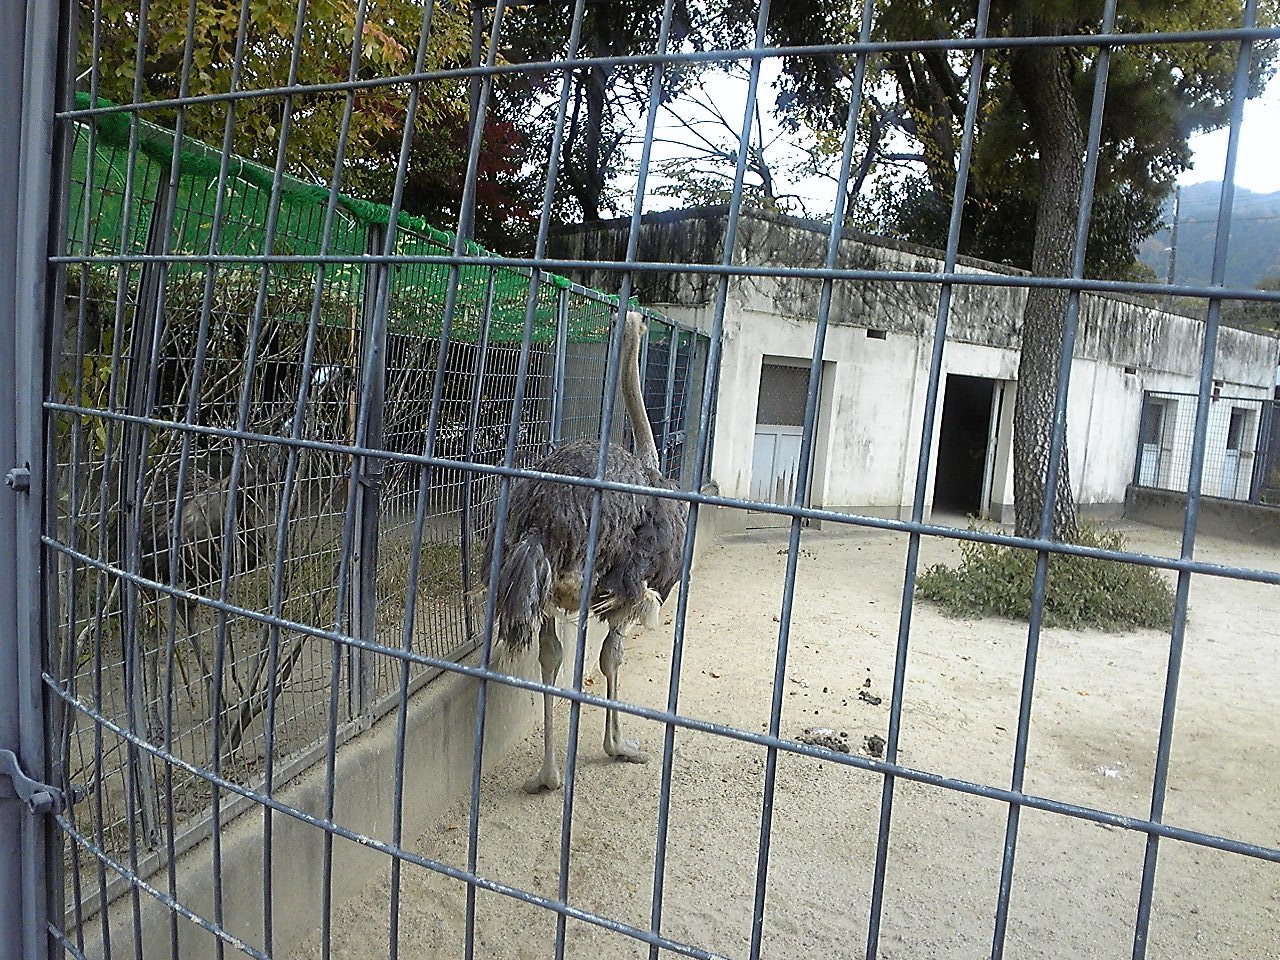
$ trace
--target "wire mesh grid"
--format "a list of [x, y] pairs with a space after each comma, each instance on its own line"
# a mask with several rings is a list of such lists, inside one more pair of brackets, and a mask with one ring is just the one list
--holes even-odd
[[[1230, 500], [1273, 502], [1278, 479], [1275, 474], [1274, 400], [1265, 397], [1225, 396], [1216, 388], [1209, 401], [1205, 460], [1202, 470], [1200, 491], [1203, 495]], [[1135, 460], [1135, 481], [1136, 485], [1185, 493], [1188, 487], [1199, 397], [1191, 394], [1151, 391], [1144, 394], [1142, 421]]]
[[[612, 307], [601, 295], [551, 278], [540, 285], [530, 390], [515, 393], [528, 271], [408, 263], [392, 272], [390, 307], [382, 306], [379, 437], [357, 429], [376, 292], [367, 267], [310, 263], [308, 257], [376, 253], [386, 228], [359, 218], [371, 209], [345, 197], [342, 207], [236, 157], [151, 124], [113, 123], [108, 119], [74, 124], [68, 215], [69, 295], [50, 403], [58, 514], [53, 533], [65, 619], [59, 631], [70, 659], [62, 690], [100, 723], [87, 722], [71, 709], [63, 732], [66, 772], [89, 792], [84, 846], [71, 846], [69, 902], [82, 911], [124, 889], [105, 857], [158, 862], [151, 852], [168, 845], [167, 857], [220, 826], [216, 786], [200, 770], [260, 789], [274, 780], [272, 769], [323, 747], [332, 690], [342, 687], [340, 722], [387, 712], [400, 661], [383, 656], [333, 658], [313, 634], [290, 624], [346, 629], [375, 646], [398, 649], [410, 563], [419, 581], [412, 648], [436, 658], [456, 659], [474, 643], [475, 624], [468, 621], [462, 580], [473, 578], [496, 491], [492, 476], [459, 469], [453, 463], [500, 464], [516, 405], [523, 421], [515, 461], [528, 463], [548, 447], [556, 330], [576, 347], [607, 334]], [[449, 237], [405, 228], [395, 238], [399, 256], [447, 256]], [[254, 256], [273, 249], [302, 260], [280, 265], [200, 263], [208, 249]], [[426, 454], [440, 461], [427, 477], [426, 524], [413, 523]], [[372, 515], [363, 535], [344, 539], [344, 518]], [[569, 366], [561, 381], [598, 380], [603, 371]], [[164, 751], [168, 765], [129, 745], [129, 735]], [[188, 258], [162, 267], [126, 260], [132, 255]], [[361, 568], [371, 573], [369, 600], [360, 601]], [[352, 457], [358, 443], [392, 455]], [[433, 405], [432, 379], [443, 376], [441, 400]], [[414, 682], [434, 672], [417, 663]], [[441, 335], [445, 317], [453, 326], [453, 340]]]
[[[227, 91], [190, 97], [195, 15], [186, 23], [182, 83], [163, 100], [147, 103], [138, 76], [131, 103], [100, 101], [101, 9], [80, 26], [91, 69], [58, 127], [67, 154], [66, 247], [51, 262], [66, 278], [63, 332], [46, 398], [49, 485], [58, 504], [42, 534], [58, 582], [47, 693], [63, 719], [51, 732], [62, 785], [88, 789], [58, 820], [65, 846], [68, 916], [48, 918], [56, 948], [86, 956], [112, 937], [107, 909], [91, 922], [92, 900], [128, 891], [139, 953], [141, 902], [157, 902], [169, 913], [172, 949], [196, 927], [222, 952], [276, 956], [274, 895], [292, 882], [271, 857], [275, 826], [287, 819], [322, 833], [323, 955], [331, 950], [336, 841], [355, 841], [389, 862], [387, 950], [398, 952], [404, 872], [435, 873], [466, 886], [465, 924], [451, 951], [477, 955], [476, 912], [497, 896], [552, 915], [557, 958], [580, 926], [605, 931], [617, 950], [709, 957], [732, 951], [672, 935], [663, 914], [677, 737], [702, 736], [759, 751], [760, 809], [743, 955], [767, 953], [767, 904], [785, 896], [771, 884], [770, 843], [785, 808], [778, 777], [793, 763], [824, 763], [879, 786], [880, 796], [864, 897], [866, 956], [878, 956], [894, 855], [895, 797], [918, 784], [997, 805], [1006, 812], [992, 914], [991, 956], [1004, 955], [1022, 815], [1116, 827], [1141, 841], [1132, 953], [1146, 955], [1160, 853], [1177, 843], [1276, 865], [1275, 844], [1163, 822], [1192, 576], [1277, 585], [1277, 571], [1195, 559], [1198, 496], [1226, 478], [1212, 463], [1214, 346], [1223, 294], [1273, 303], [1274, 295], [1222, 289], [1234, 155], [1229, 151], [1213, 286], [1176, 289], [1209, 304], [1196, 396], [1148, 395], [1146, 409], [1190, 426], [1175, 486], [1189, 492], [1182, 546], [1167, 556], [1065, 543], [1052, 538], [1076, 320], [1082, 292], [1164, 295], [1165, 286], [1089, 278], [1084, 255], [1110, 63], [1128, 51], [1210, 41], [1232, 57], [1229, 131], [1235, 144], [1254, 59], [1280, 32], [1258, 24], [1253, 1], [1199, 30], [1118, 31], [1115, 0], [1079, 35], [987, 35], [989, 4], [965, 12], [970, 35], [872, 41], [875, 3], [865, 3], [853, 38], [790, 49], [769, 46], [770, 4], [752, 5], [742, 23], [755, 42], [735, 49], [685, 49], [671, 34], [676, 3], [667, 0], [650, 51], [576, 59], [588, 3], [565, 8], [554, 40], [570, 59], [497, 63], [506, 4], [475, 8], [485, 56], [469, 69], [427, 53], [433, 32], [450, 29], [444, 5], [406, 6], [421, 26], [419, 45], [361, 61], [369, 7], [353, 12], [355, 47], [348, 76], [256, 88], [237, 44]], [[741, 61], [750, 77], [742, 126], [748, 139], [763, 65], [771, 57], [837, 56], [849, 73], [847, 116], [834, 210], [844, 210], [868, 62], [882, 54], [932, 52], [969, 62], [943, 270], [882, 273], [836, 266], [844, 224], [836, 217], [823, 256], [798, 269], [739, 262], [734, 240], [750, 156], [737, 152], [725, 242], [719, 263], [641, 262], [635, 245], [654, 128], [649, 110], [626, 257], [619, 263], [557, 261], [546, 256], [551, 204], [575, 69], [646, 66], [654, 105], [666, 74], [688, 64]], [[575, 480], [593, 490], [588, 557], [595, 555], [601, 513], [615, 492], [668, 499], [689, 505], [665, 706], [602, 698], [584, 685], [582, 627], [569, 682], [548, 685], [511, 675], [491, 660], [495, 601], [473, 607], [466, 596], [494, 576], [480, 561], [485, 538], [500, 534], [522, 477], [548, 447], [573, 438], [628, 440], [618, 406], [622, 331], [608, 317], [630, 294], [633, 274], [662, 272], [712, 280], [710, 337], [654, 318], [643, 357], [642, 391], [671, 491], [597, 477]], [[1147, 810], [1139, 815], [1031, 792], [1024, 786], [1049, 559], [1073, 554], [1157, 567], [1177, 575], [1177, 593]], [[1044, 293], [1061, 322], [1061, 362], [1044, 423], [1052, 424], [1035, 535], [1018, 536], [925, 523], [930, 454], [953, 290], [1001, 283]], [[423, 89], [470, 90], [472, 118], [482, 118], [495, 85], [521, 76], [547, 82], [559, 106], [533, 257], [500, 257], [399, 215], [409, 156], [407, 135], [383, 210], [339, 195], [353, 108], [365, 95], [398, 85], [411, 91], [390, 135], [412, 128]], [[1029, 549], [1038, 555], [1008, 783], [975, 782], [909, 764], [900, 751], [921, 543], [936, 536]], [[957, 259], [984, 64], [1027, 48], [1074, 49], [1095, 75], [1080, 206], [1074, 246], [1012, 278], [962, 272]], [[819, 381], [834, 286], [909, 281], [938, 295], [909, 520], [811, 506], [805, 490], [817, 436]], [[883, 757], [859, 755], [783, 735], [788, 661], [805, 522], [813, 521], [904, 535], [905, 565]], [[705, 490], [730, 280], [771, 276], [820, 282], [794, 503], [764, 504]], [[438, 671], [479, 679], [464, 862], [423, 855], [401, 836], [406, 771], [397, 768], [393, 828], [378, 838], [350, 830], [335, 811], [337, 753], [381, 700], [395, 716], [401, 762], [412, 683]], [[759, 726], [716, 721], [678, 702], [698, 513], [744, 506], [789, 518], [772, 677], [759, 678]], [[587, 814], [574, 804], [577, 721], [584, 704], [655, 722], [663, 734], [648, 917], [624, 919], [568, 895], [573, 831]], [[479, 871], [482, 748], [487, 698], [511, 687], [569, 702], [571, 730], [555, 893]], [[244, 807], [262, 813], [262, 928], [245, 935], [223, 888], [223, 820]], [[313, 95], [341, 114], [328, 190], [285, 177], [292, 112]], [[283, 104], [272, 170], [235, 156], [235, 119], [265, 103]], [[186, 907], [175, 877], [179, 852], [211, 837], [212, 909]], [[291, 806], [276, 795], [287, 761], [306, 754], [325, 769], [321, 810]], [[181, 124], [203, 113], [227, 117], [223, 145], [188, 150]], [[545, 273], [578, 267], [616, 274], [617, 299], [591, 294]], [[1261, 408], [1241, 405], [1222, 426], [1224, 450], [1259, 427]], [[482, 122], [469, 140], [461, 227], [474, 200]], [[1137, 451], [1137, 483], [1172, 468]], [[124, 18], [143, 56], [147, 8]], [[300, 5], [294, 48], [317, 42]], [[239, 13], [238, 36], [254, 22], [247, 2]]]

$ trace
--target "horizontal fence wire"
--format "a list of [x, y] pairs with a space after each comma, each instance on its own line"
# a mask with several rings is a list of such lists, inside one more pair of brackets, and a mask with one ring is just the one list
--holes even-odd
[[759, 49], [714, 49], [604, 57], [551, 59], [520, 64], [494, 64], [437, 71], [408, 72], [361, 80], [249, 89], [175, 99], [157, 98], [132, 103], [79, 108], [62, 112], [66, 118], [230, 102], [238, 100], [276, 98], [293, 93], [332, 93], [363, 90], [407, 83], [508, 74], [557, 73], [569, 68], [597, 66], [637, 66], [707, 62], [767, 60], [784, 56], [851, 55], [893, 52], [956, 51], [1042, 47], [1097, 48], [1168, 44], [1235, 43], [1272, 40], [1280, 36], [1280, 28], [1254, 26], [1180, 31], [1119, 32], [1105, 35], [916, 38], [893, 41], [772, 46]]
[[[580, 56], [580, 37], [614, 6], [568, 3], [526, 60], [507, 56], [524, 5], [356, 3], [335, 30], [328, 10], [303, 3], [269, 29], [256, 3], [226, 14], [222, 41], [161, 3], [80, 11], [73, 86], [59, 115], [66, 241], [48, 259], [59, 293], [48, 305], [44, 548], [48, 741], [69, 806], [57, 815], [60, 912], [46, 919], [53, 949], [71, 956], [526, 956], [927, 956], [899, 917], [921, 798], [983, 802], [998, 814], [936, 829], [986, 833], [980, 933], [933, 929], [929, 941], [1001, 956], [1037, 942], [1022, 893], [1045, 821], [1064, 838], [1080, 823], [1117, 830], [1134, 875], [1123, 945], [1141, 959], [1171, 911], [1163, 894], [1180, 850], [1228, 855], [1275, 873], [1280, 847], [1264, 831], [1239, 836], [1204, 809], [1165, 802], [1186, 770], [1173, 751], [1192, 584], [1280, 586], [1273, 555], [1196, 555], [1201, 496], [1268, 505], [1280, 498], [1280, 411], [1271, 391], [1216, 380], [1225, 300], [1280, 306], [1280, 292], [1225, 287], [1234, 152], [1229, 152], [1211, 282], [1179, 285], [1093, 276], [1085, 257], [1110, 84], [1129, 83], [1126, 57], [1211, 44], [1232, 144], [1239, 142], [1243, 98], [1280, 36], [1249, 4], [1200, 30], [1136, 30], [1114, 0], [1084, 34], [988, 35], [987, 0], [965, 13], [964, 36], [886, 40], [892, 2], [841, 10], [827, 43], [786, 40], [784, 4], [730, 4], [735, 45], [689, 40], [686, 3], [652, 4], [653, 33], [640, 52]], [[1057, 571], [1078, 559], [1157, 571], [1176, 579], [1167, 630], [1141, 635], [1165, 660], [1148, 680], [1159, 718], [1138, 799], [1063, 789], [1030, 758], [1045, 681], [1036, 668], [1078, 634], [1045, 622]], [[836, 198], [789, 262], [751, 231], [786, 219], [752, 207], [751, 150], [732, 150], [686, 251], [660, 247], [678, 221], [648, 218], [658, 110], [696, 71], [733, 64], [747, 80], [745, 108], [723, 118], [740, 143], [751, 142], [771, 70], [813, 64], [843, 76], [824, 150], [836, 156]], [[1024, 52], [1065, 51], [1088, 71], [1075, 247], [1022, 271], [961, 256], [969, 183], [988, 82]], [[1031, 527], [952, 523], [935, 500], [954, 401], [952, 357], [986, 349], [963, 319], [991, 294], [1049, 302], [1061, 358], [1040, 413], [1048, 458]], [[1057, 537], [1067, 426], [1098, 316], [1123, 308], [1200, 330], [1183, 391], [1132, 388], [1132, 430], [1108, 448], [1133, 450], [1132, 484], [1186, 496], [1178, 547]], [[970, 634], [919, 612], [928, 559], [952, 548], [1032, 554], [1024, 660], [1001, 689], [1010, 758], [976, 776], [921, 749], [916, 690], [936, 632]], [[844, 220], [879, 58], [941, 57], [960, 79], [943, 225], [946, 253], [886, 242], [882, 260], [847, 253], [876, 242]], [[863, 749], [800, 715], [809, 645], [826, 647], [833, 672], [865, 637], [855, 600], [813, 633], [810, 551], [876, 533], [903, 546], [894, 640], [879, 636], [890, 681], [881, 730]], [[552, 227], [579, 203], [559, 178], [584, 160], [563, 142], [596, 104], [573, 77], [605, 81], [631, 70], [637, 159], [599, 247], [577, 249]], [[886, 455], [855, 422], [857, 391], [892, 402], [906, 369], [848, 362], [833, 344], [852, 326], [910, 351], [911, 408], [889, 443], [904, 496], [844, 507], [842, 471], [879, 469]], [[699, 566], [778, 595], [761, 666], [730, 694], [691, 696], [701, 631], [761, 632], [734, 617], [731, 583], [701, 580]], [[857, 847], [821, 897], [794, 884], [800, 790], [831, 805], [869, 790]], [[652, 792], [626, 810], [602, 803], [595, 754], [578, 735], [587, 710], [606, 713], [605, 752], [638, 760], [616, 725], [648, 730]], [[563, 796], [526, 798], [495, 781], [545, 696], [543, 779]], [[501, 177], [528, 178], [542, 199], [516, 244], [495, 253], [474, 240], [486, 211], [501, 239]], [[640, 818], [647, 843], [638, 888], [594, 895], [598, 858], [621, 874], [621, 840], [589, 832], [612, 819]], [[504, 113], [511, 84], [534, 85], [542, 126], [517, 169], [495, 173], [482, 160], [531, 118]], [[660, 630], [657, 698], [607, 665], [643, 622]], [[699, 798], [698, 757], [739, 749], [745, 790]], [[709, 864], [732, 871], [740, 930], [690, 894]], [[432, 943], [412, 924], [433, 879], [465, 892]], [[571, 527], [581, 542], [543, 543], [530, 534], [529, 504], [548, 491]], [[658, 609], [643, 578], [620, 589], [625, 573], [659, 553], [670, 559], [674, 597]], [[126, 58], [113, 78], [114, 42], [146, 59], [158, 42], [178, 57], [159, 88]], [[432, 216], [406, 212], [418, 178], [439, 175], [461, 191]], [[732, 570], [704, 544], [741, 522], [756, 553]], [[1009, 366], [971, 432], [997, 435], [1015, 386]], [[504, 861], [508, 836], [548, 829], [530, 876]], [[763, 400], [769, 367], [777, 373], [776, 415], [744, 435], [737, 412]], [[575, 557], [512, 588], [512, 556]], [[592, 614], [608, 619], [599, 685], [587, 660]], [[888, 303], [915, 326], [879, 325], [847, 305]], [[533, 614], [524, 656], [508, 622], [524, 589]], [[370, 755], [394, 758], [389, 781], [350, 782]], [[456, 850], [411, 833], [427, 805]], [[796, 923], [821, 898], [853, 926]], [[376, 942], [344, 941], [365, 912], [379, 916]], [[1203, 322], [1153, 307], [1174, 297], [1198, 301]], [[1066, 850], [1063, 881], [1089, 887], [1090, 871]], [[998, 451], [987, 466], [983, 511], [996, 505]], [[648, 419], [657, 463], [640, 465], [648, 450], [629, 389]], [[745, 657], [701, 671], [717, 680], [747, 670]], [[211, 93], [198, 64], [215, 61], [227, 80]], [[813, 823], [806, 852], [821, 860], [825, 825]], [[938, 713], [928, 720], [963, 738], [965, 723]], [[977, 682], [955, 700], [958, 717], [979, 698]], [[638, 344], [624, 319], [632, 309], [646, 318]], [[580, 452], [576, 475], [558, 472], [567, 450]], [[739, 361], [744, 342], [763, 356], [750, 371]], [[792, 356], [776, 358], [755, 343], [785, 343]], [[621, 547], [618, 517], [639, 511]], [[726, 851], [747, 806], [743, 845]], [[495, 915], [528, 925], [495, 934]]]
[[[75, 665], [62, 684], [90, 692], [94, 706], [192, 761], [230, 771], [237, 782], [259, 783], [264, 763], [283, 765], [321, 743], [329, 720], [330, 656], [298, 625], [331, 622], [337, 613], [342, 537], [370, 310], [367, 266], [273, 270], [265, 288], [258, 268], [213, 271], [207, 264], [165, 274], [156, 316], [145, 316], [146, 274], [102, 263], [101, 254], [122, 248], [159, 252], [156, 227], [167, 203], [173, 225], [163, 251], [200, 251], [217, 213], [220, 250], [263, 251], [268, 213], [277, 203], [276, 250], [365, 253], [380, 211], [353, 201], [325, 217], [325, 197], [296, 182], [279, 202], [270, 171], [235, 156], [222, 172], [216, 149], [152, 127], [75, 125], [69, 199], [69, 251], [86, 253], [92, 264], [71, 274], [52, 408], [65, 399], [70, 407], [54, 412], [54, 469], [66, 489], [53, 543], [63, 544], [64, 641]], [[477, 266], [463, 270], [443, 366], [447, 382], [429, 496], [414, 636], [423, 653], [452, 661], [474, 645], [476, 625], [468, 615], [462, 556], [477, 567], [493, 505], [493, 481], [455, 464], [501, 464], [529, 277], [511, 269]], [[415, 223], [425, 232], [403, 229], [395, 243], [405, 266], [395, 272], [378, 388], [384, 403], [378, 453], [375, 499], [356, 488], [360, 508], [375, 511], [374, 536], [356, 546], [372, 574], [367, 640], [394, 650], [409, 561], [418, 478], [428, 466], [395, 457], [422, 456], [431, 397], [422, 390], [439, 361], [448, 269], [406, 258], [448, 252], [451, 236]], [[196, 839], [220, 828], [209, 816], [209, 785], [166, 768], [164, 786], [124, 741], [103, 742], [99, 726], [68, 723], [66, 777], [90, 787], [100, 848], [117, 856], [162, 848], [162, 833]], [[568, 357], [563, 366], [558, 426], [566, 437], [593, 435], [599, 426], [603, 347], [615, 308], [604, 295], [555, 278], [540, 291], [535, 368], [517, 461], [531, 464], [548, 448], [557, 324], [562, 314]], [[396, 706], [394, 660], [350, 657], [340, 672], [344, 723], [362, 726]], [[116, 495], [120, 433], [147, 431], [142, 501]], [[134, 410], [128, 395], [131, 368], [154, 381], [139, 420], [114, 419]], [[136, 524], [140, 564], [134, 569], [111, 542], [128, 523]], [[297, 448], [270, 443], [285, 434], [299, 394], [306, 398]], [[74, 866], [99, 872], [99, 900], [125, 888], [87, 858]], [[140, 622], [125, 625], [125, 597], [139, 585], [132, 572], [155, 586], [137, 591]], [[274, 590], [284, 597], [266, 625], [243, 620], [248, 611], [269, 612]], [[225, 553], [231, 577], [216, 610], [199, 601], [218, 594]], [[133, 652], [111, 653], [123, 628], [138, 632]], [[275, 533], [282, 512], [288, 519], [281, 567]], [[231, 478], [237, 441], [243, 441], [241, 475]], [[244, 382], [245, 357], [256, 352], [252, 380]], [[418, 686], [431, 673], [418, 663], [411, 679]], [[226, 640], [215, 636], [220, 616], [230, 620]], [[247, 389], [249, 420], [236, 420]], [[677, 404], [675, 428], [685, 430], [684, 409]], [[131, 829], [135, 816], [147, 825], [142, 838]], [[177, 191], [169, 188], [170, 166], [177, 164]], [[217, 670], [213, 650], [222, 649], [227, 661]]]

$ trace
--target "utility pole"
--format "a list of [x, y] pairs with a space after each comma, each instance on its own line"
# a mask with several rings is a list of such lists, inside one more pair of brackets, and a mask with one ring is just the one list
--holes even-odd
[[1175, 189], [1175, 199], [1174, 216], [1171, 231], [1170, 251], [1167, 282], [1171, 285], [1175, 282], [1177, 253], [1177, 243], [1180, 215], [1181, 187], [1179, 184]]
[[[1171, 287], [1174, 283], [1176, 276], [1177, 246], [1178, 229], [1180, 217], [1181, 195], [1181, 186], [1176, 184], [1175, 189], [1173, 222], [1171, 228], [1167, 282]], [[1171, 292], [1166, 299], [1166, 312], [1172, 312], [1173, 304], [1173, 296]]]

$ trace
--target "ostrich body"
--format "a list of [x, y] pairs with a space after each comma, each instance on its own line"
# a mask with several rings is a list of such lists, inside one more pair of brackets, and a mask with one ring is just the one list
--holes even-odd
[[[500, 640], [515, 652], [527, 648], [537, 630], [542, 682], [554, 685], [563, 657], [563, 647], [556, 629], [555, 608], [577, 614], [583, 585], [593, 488], [537, 479], [521, 479], [512, 485], [498, 577], [496, 606]], [[602, 491], [594, 572], [588, 611], [609, 625], [599, 661], [611, 702], [619, 697], [618, 672], [623, 659], [624, 640], [641, 625], [656, 626], [659, 609], [680, 577], [687, 510], [680, 500], [608, 490]], [[675, 489], [658, 471], [657, 449], [645, 410], [639, 380], [639, 349], [646, 323], [638, 313], [626, 314], [622, 362], [622, 392], [635, 437], [636, 454], [609, 444], [604, 477], [609, 481]], [[535, 466], [538, 471], [578, 477], [595, 477], [600, 449], [597, 441], [579, 439], [559, 447]], [[524, 786], [530, 792], [560, 788], [563, 778], [552, 748], [552, 695], [544, 692], [544, 750], [540, 772]], [[636, 742], [621, 737], [617, 710], [607, 707], [603, 750], [614, 759], [640, 763], [648, 761]], [[494, 545], [492, 539], [485, 553], [488, 567]]]

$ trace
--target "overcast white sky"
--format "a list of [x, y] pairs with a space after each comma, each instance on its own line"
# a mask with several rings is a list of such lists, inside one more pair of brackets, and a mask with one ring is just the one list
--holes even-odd
[[[1273, 80], [1261, 96], [1245, 103], [1235, 179], [1236, 185], [1258, 193], [1280, 191], [1280, 81]], [[1221, 181], [1224, 170], [1228, 133], [1226, 128], [1192, 138], [1191, 145], [1195, 152], [1194, 167], [1178, 179], [1185, 185], [1207, 181]]]
[[[1263, 95], [1246, 103], [1236, 170], [1236, 186], [1260, 193], [1280, 191], [1280, 78], [1270, 83]], [[1220, 180], [1224, 172], [1227, 132], [1226, 128], [1191, 138], [1195, 164], [1178, 179], [1183, 185]], [[778, 170], [779, 189], [799, 193], [810, 216], [828, 218], [834, 202], [834, 182], [817, 176], [799, 180]], [[708, 73], [708, 86], [720, 111], [736, 127], [740, 125], [745, 104], [746, 79], [732, 79], [716, 73]], [[777, 61], [766, 61], [758, 92], [762, 120], [769, 128], [775, 92], [771, 84], [779, 69]], [[688, 142], [688, 136], [663, 110], [658, 117], [657, 138]], [[784, 136], [765, 151], [776, 166], [803, 147], [785, 143], [793, 138]], [[646, 198], [645, 209], [655, 210], [678, 205], [678, 201], [652, 196], [652, 190], [662, 179], [656, 170], [651, 172], [650, 195]], [[682, 148], [660, 142], [654, 146], [654, 161], [683, 154]], [[725, 131], [712, 123], [705, 128], [716, 140], [728, 141]], [[766, 143], [780, 133], [766, 130]], [[720, 168], [731, 176], [733, 170], [726, 166]]]

